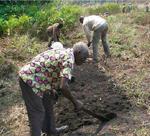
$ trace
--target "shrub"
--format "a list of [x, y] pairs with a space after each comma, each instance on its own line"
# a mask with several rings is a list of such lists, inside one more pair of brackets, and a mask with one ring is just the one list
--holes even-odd
[[107, 3], [102, 5], [98, 5], [95, 7], [96, 6], [91, 7], [88, 9], [90, 14], [98, 14], [102, 13], [102, 14], [106, 12], [107, 12], [111, 13], [109, 14], [120, 13], [121, 9], [120, 5], [115, 3]]
[[24, 27], [25, 27], [26, 30], [28, 25], [28, 24], [32, 17], [30, 17], [26, 15], [23, 15], [18, 18], [19, 24], [19, 26]]
[[15, 28], [19, 26], [19, 24], [18, 17], [17, 19], [15, 15], [12, 16], [10, 16], [8, 21], [7, 22], [8, 35], [12, 34], [11, 33], [14, 29]]
[[[65, 33], [67, 29], [71, 29], [75, 24], [78, 19], [79, 16], [81, 11], [82, 11], [81, 7], [76, 5], [65, 5], [58, 0], [57, 1], [46, 3], [41, 6], [41, 5], [36, 3], [32, 3], [31, 6], [29, 3], [23, 4], [19, 3], [19, 2], [15, 4], [7, 3], [9, 4], [0, 5], [1, 8], [2, 6], [2, 9], [0, 9], [0, 15], [2, 15], [0, 19], [0, 29], [1, 35], [4, 33], [10, 35], [15, 32], [15, 33], [22, 32], [26, 32], [30, 31], [30, 34], [33, 36], [37, 36], [42, 38], [46, 37], [46, 35], [45, 31], [48, 26], [54, 23], [55, 23], [61, 18], [63, 19], [65, 23], [63, 29], [63, 30]], [[30, 26], [30, 30], [29, 28]]]
[[23, 15], [17, 18], [14, 14], [13, 16], [10, 16], [8, 20], [9, 21], [5, 21], [6, 27], [3, 27], [6, 32], [7, 30], [7, 34], [10, 35], [15, 32], [19, 32], [23, 30], [27, 30], [28, 25], [29, 25], [30, 18], [31, 19], [32, 18], [26, 15]]
[[34, 26], [32, 30], [30, 30], [32, 34], [32, 35], [37, 36], [43, 39], [46, 39], [46, 32], [45, 34], [46, 29], [48, 26], [60, 21], [60, 19], [63, 19], [64, 23], [63, 32], [67, 32], [65, 31], [69, 30], [74, 27], [82, 11], [80, 6], [74, 5], [57, 5], [56, 7], [55, 3], [50, 3], [42, 8], [42, 9], [37, 12], [33, 19], [34, 19]]
[[63, 19], [65, 23], [64, 30], [67, 29], [69, 29], [73, 27], [78, 20], [80, 15], [82, 11], [80, 6], [74, 5], [64, 5], [61, 10], [60, 13], [60, 18], [62, 18]]

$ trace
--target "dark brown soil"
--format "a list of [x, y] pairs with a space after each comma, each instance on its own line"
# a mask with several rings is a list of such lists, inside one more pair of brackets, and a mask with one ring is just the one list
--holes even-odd
[[[109, 112], [117, 113], [129, 111], [132, 106], [128, 99], [124, 93], [124, 90], [121, 88], [113, 81], [111, 76], [106, 74], [100, 65], [100, 63], [96, 64], [88, 62], [85, 62], [87, 63], [79, 67], [75, 67], [74, 74], [76, 78], [74, 83], [71, 84], [71, 88], [72, 92], [76, 97], [78, 99], [84, 103], [85, 107], [97, 114], [104, 115], [104, 116]], [[98, 126], [97, 129], [101, 126], [101, 122], [97, 119], [89, 115], [82, 111], [75, 113], [72, 104], [67, 100], [63, 98], [64, 99], [60, 99], [55, 110], [56, 110], [58, 114], [56, 116], [57, 124], [58, 126], [65, 125], [69, 125], [69, 129], [65, 132], [66, 135], [73, 136], [88, 136], [95, 132], [96, 132], [96, 126]], [[84, 134], [75, 130], [83, 127], [84, 126], [95, 126], [95, 130], [91, 133], [86, 133]]]

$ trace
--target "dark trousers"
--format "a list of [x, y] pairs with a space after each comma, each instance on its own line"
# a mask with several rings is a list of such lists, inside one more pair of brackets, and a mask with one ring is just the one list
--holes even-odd
[[56, 133], [54, 132], [56, 128], [55, 125], [55, 120], [53, 112], [53, 107], [54, 101], [53, 103], [52, 96], [48, 93], [44, 93], [43, 98], [41, 98], [34, 93], [31, 87], [26, 84], [20, 77], [19, 79], [19, 83], [22, 91], [22, 95], [25, 102], [26, 107], [29, 120], [31, 131], [31, 136], [41, 136], [41, 131], [50, 135], [50, 133]]

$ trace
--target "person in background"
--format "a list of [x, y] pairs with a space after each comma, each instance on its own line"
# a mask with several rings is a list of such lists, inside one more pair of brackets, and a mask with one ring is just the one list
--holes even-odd
[[132, 3], [128, 3], [127, 12], [130, 13], [132, 9]]
[[[53, 108], [57, 94], [57, 93], [61, 94], [69, 100], [71, 101], [74, 106], [76, 110], [80, 110], [83, 108], [83, 104], [72, 95], [68, 82], [71, 78], [71, 73], [73, 69], [74, 65], [74, 64], [79, 65], [83, 64], [87, 58], [88, 58], [89, 54], [88, 48], [86, 44], [82, 42], [78, 42], [72, 47], [74, 48], [64, 49], [66, 48], [60, 49], [50, 49], [40, 54], [35, 57], [29, 62], [24, 66], [23, 66], [19, 72], [19, 81], [23, 97], [27, 111], [28, 117], [30, 124], [31, 132], [31, 136], [41, 136], [41, 131], [49, 136], [52, 134], [57, 135], [67, 128], [67, 126], [63, 126], [59, 128], [56, 128], [55, 121], [55, 117], [53, 112]], [[59, 90], [60, 92], [57, 91]]]
[[92, 16], [86, 16], [88, 17], [81, 16], [79, 20], [83, 27], [84, 31], [85, 32], [88, 43], [88, 45], [89, 47], [92, 43], [93, 49], [93, 60], [96, 62], [98, 62], [98, 44], [101, 36], [102, 43], [104, 50], [106, 56], [108, 57], [110, 56], [110, 52], [108, 43], [107, 39], [108, 25], [105, 19], [99, 16], [95, 15], [90, 15]]
[[59, 42], [61, 28], [63, 27], [63, 21], [62, 21], [58, 23], [56, 23], [48, 27], [46, 31], [49, 38], [48, 48], [49, 47], [50, 47], [53, 41], [54, 42]]
[[126, 4], [124, 3], [123, 2], [122, 13], [126, 13]]
[[147, 1], [145, 4], [145, 11], [148, 12], [149, 12], [149, 3]]

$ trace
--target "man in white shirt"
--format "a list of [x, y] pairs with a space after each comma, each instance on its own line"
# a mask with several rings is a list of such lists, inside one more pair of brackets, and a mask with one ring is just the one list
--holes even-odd
[[[79, 20], [80, 20], [80, 22], [83, 26], [84, 31], [86, 35], [86, 37], [88, 41], [88, 45], [89, 47], [92, 43], [93, 49], [93, 60], [97, 62], [98, 60], [98, 44], [101, 36], [102, 43], [104, 50], [106, 56], [109, 57], [110, 55], [109, 46], [107, 41], [107, 37], [108, 25], [105, 19], [101, 18], [100, 16], [92, 15], [90, 16], [86, 16], [88, 17], [81, 16]], [[93, 31], [93, 35], [92, 33]]]

